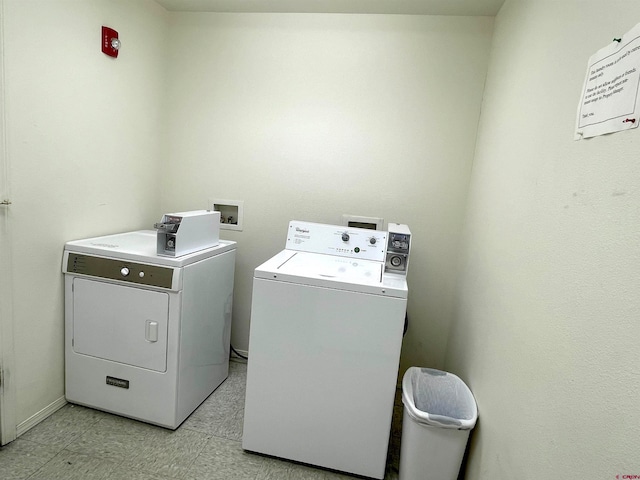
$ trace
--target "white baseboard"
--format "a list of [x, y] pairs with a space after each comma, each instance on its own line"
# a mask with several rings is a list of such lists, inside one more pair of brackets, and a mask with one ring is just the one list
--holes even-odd
[[32, 428], [66, 405], [67, 403], [65, 397], [61, 397], [56, 400], [41, 410], [16, 426], [16, 432], [18, 437], [25, 433]]

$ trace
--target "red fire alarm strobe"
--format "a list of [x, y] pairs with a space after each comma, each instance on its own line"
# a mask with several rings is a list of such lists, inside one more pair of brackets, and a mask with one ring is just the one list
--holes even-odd
[[106, 26], [102, 26], [102, 52], [109, 56], [114, 57], [118, 57], [118, 52], [121, 44], [118, 36], [118, 32]]

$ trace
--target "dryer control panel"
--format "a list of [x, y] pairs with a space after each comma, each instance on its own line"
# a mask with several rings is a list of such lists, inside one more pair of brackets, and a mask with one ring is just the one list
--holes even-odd
[[291, 250], [353, 258], [359, 258], [381, 262], [385, 261], [388, 233], [383, 231], [335, 225], [331, 225], [297, 221], [290, 221], [285, 249]]
[[69, 273], [139, 284], [170, 289], [172, 287], [174, 268], [155, 265], [142, 264], [124, 260], [107, 258], [70, 252], [65, 252], [65, 264], [64, 273]]

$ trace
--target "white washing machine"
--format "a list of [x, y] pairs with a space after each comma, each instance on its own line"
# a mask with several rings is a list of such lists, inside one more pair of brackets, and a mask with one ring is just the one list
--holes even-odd
[[388, 232], [292, 221], [289, 226], [286, 248], [256, 269], [254, 274], [247, 385], [242, 445], [244, 449], [346, 472], [380, 479], [384, 477], [408, 292], [405, 275], [384, 272]]
[[172, 429], [177, 428], [228, 376], [229, 351], [236, 242], [219, 241], [218, 245], [179, 257], [160, 256], [156, 254], [156, 231], [137, 231], [70, 242], [65, 245], [62, 270], [65, 275], [65, 347], [66, 397], [68, 401]]

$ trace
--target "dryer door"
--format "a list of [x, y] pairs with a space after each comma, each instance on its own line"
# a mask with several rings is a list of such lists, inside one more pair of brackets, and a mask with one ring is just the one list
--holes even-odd
[[75, 278], [73, 288], [73, 350], [77, 353], [161, 372], [166, 372], [169, 295], [165, 293], [80, 278]]

